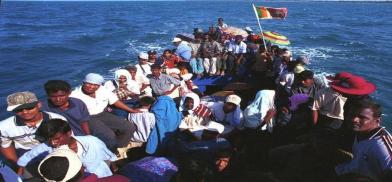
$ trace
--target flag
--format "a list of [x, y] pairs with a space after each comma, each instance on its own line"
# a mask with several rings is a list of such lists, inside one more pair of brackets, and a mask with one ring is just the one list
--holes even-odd
[[287, 16], [288, 12], [287, 8], [280, 8], [262, 7], [264, 6], [256, 7], [254, 5], [254, 10], [259, 19], [285, 19]]

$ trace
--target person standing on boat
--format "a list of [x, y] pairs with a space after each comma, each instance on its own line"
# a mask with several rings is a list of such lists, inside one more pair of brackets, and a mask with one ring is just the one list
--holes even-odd
[[153, 73], [147, 76], [148, 77], [150, 81], [150, 85], [152, 89], [154, 97], [155, 96], [171, 95], [180, 85], [181, 84], [180, 80], [178, 80], [169, 75], [165, 74], [162, 73], [162, 68], [159, 64], [155, 64], [151, 66], [152, 72]]
[[193, 73], [199, 76], [197, 77], [201, 77], [203, 76], [204, 68], [203, 63], [203, 59], [201, 56], [201, 36], [203, 35], [195, 35], [195, 38], [193, 42], [189, 44], [192, 49], [192, 54], [190, 62], [190, 65], [192, 69], [192, 73]]
[[381, 106], [369, 100], [364, 100], [360, 102], [350, 110], [351, 114], [352, 129], [355, 133], [355, 138], [353, 146], [353, 159], [346, 163], [341, 164], [335, 167], [335, 170], [338, 175], [349, 173], [357, 173], [368, 176], [377, 181], [382, 181], [386, 182], [391, 180], [390, 176], [392, 171], [392, 137], [384, 127], [381, 127], [381, 118], [382, 114], [381, 110]]
[[203, 59], [203, 63], [206, 74], [208, 74], [211, 76], [215, 75], [216, 73], [216, 67], [217, 57], [220, 53], [219, 46], [220, 46], [218, 42], [214, 40], [214, 38], [208, 34], [205, 34], [203, 38], [203, 41], [201, 45], [201, 51]]
[[149, 56], [148, 54], [144, 52], [140, 52], [138, 57], [139, 63], [135, 65], [140, 73], [141, 73], [146, 76], [149, 74], [151, 74], [151, 68], [149, 63], [148, 62]]
[[223, 18], [219, 17], [218, 19], [218, 23], [217, 28], [219, 30], [221, 30], [229, 27], [228, 26], [226, 23], [225, 24]]
[[240, 35], [236, 35], [235, 38], [236, 39], [229, 44], [228, 55], [226, 62], [227, 66], [227, 72], [232, 74], [236, 74], [241, 64], [244, 60], [245, 57], [244, 56], [247, 52], [247, 46], [243, 41], [243, 37]]
[[70, 96], [81, 100], [85, 103], [90, 114], [90, 120], [89, 125], [93, 135], [97, 137], [103, 141], [107, 146], [111, 150], [115, 152], [117, 147], [123, 147], [127, 146], [134, 131], [134, 130], [128, 121], [113, 114], [106, 111], [107, 108], [110, 104], [118, 108], [131, 113], [140, 112], [136, 109], [130, 108], [126, 105], [112, 92], [101, 86], [104, 82], [104, 78], [100, 75], [95, 73], [90, 73], [86, 75], [82, 85], [73, 90]]

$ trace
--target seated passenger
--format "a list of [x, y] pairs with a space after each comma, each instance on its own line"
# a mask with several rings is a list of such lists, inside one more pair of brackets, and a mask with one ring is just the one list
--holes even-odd
[[81, 160], [77, 154], [73, 151], [68, 149], [58, 149], [47, 156], [41, 162], [39, 166], [38, 171], [41, 177], [46, 181], [64, 181], [71, 182], [69, 181], [88, 182], [103, 182], [107, 181], [124, 182], [129, 182], [129, 180], [123, 176], [119, 175], [115, 175], [101, 178], [98, 178], [96, 174], [90, 173], [92, 174], [85, 174], [83, 168], [83, 164]]
[[50, 112], [40, 111], [41, 105], [34, 93], [27, 91], [23, 92], [17, 92], [7, 96], [7, 105], [8, 103], [7, 111], [10, 111], [14, 113], [14, 115], [0, 122], [1, 155], [5, 158], [10, 165], [11, 168], [16, 168], [16, 163], [18, 159], [22, 154], [40, 144], [40, 142], [35, 138], [35, 134], [38, 127], [42, 124], [47, 122], [51, 119], [56, 118], [66, 120], [63, 116]]
[[350, 161], [336, 166], [335, 170], [338, 175], [349, 173], [357, 173], [371, 177], [373, 180], [386, 182], [392, 179], [387, 177], [392, 170], [392, 137], [385, 128], [381, 126], [381, 106], [369, 100], [366, 100], [361, 102], [348, 112], [352, 112], [350, 117], [352, 124], [352, 129], [355, 133], [355, 140], [353, 146], [353, 159]]
[[51, 153], [58, 148], [69, 149], [75, 152], [81, 160], [86, 172], [92, 173], [96, 174], [99, 178], [104, 177], [111, 176], [112, 172], [109, 166], [106, 162], [114, 162], [117, 158], [114, 154], [107, 149], [105, 145], [102, 141], [95, 137], [90, 135], [86, 136], [72, 136], [72, 132], [70, 126], [66, 121], [59, 119], [53, 119], [48, 122], [42, 124], [37, 130], [37, 138], [44, 142], [27, 152], [19, 158], [17, 163], [22, 169], [33, 159], [37, 156], [47, 153]]
[[254, 129], [258, 129], [272, 133], [273, 129], [275, 125], [274, 117], [275, 113], [274, 98], [275, 100], [275, 90], [262, 90], [258, 92], [255, 98], [251, 103], [252, 104], [248, 105], [244, 112], [244, 120], [245, 118], [244, 126], [248, 128]]
[[128, 112], [138, 112], [137, 110], [130, 108], [118, 99], [116, 95], [100, 85], [104, 82], [104, 79], [100, 74], [91, 73], [86, 75], [82, 86], [78, 87], [72, 92], [70, 96], [82, 100], [86, 105], [90, 115], [89, 125], [93, 135], [101, 139], [107, 146], [110, 150], [115, 151], [117, 147], [123, 147], [127, 146], [133, 133], [133, 129], [129, 122], [113, 114], [106, 111], [106, 108], [111, 105]]
[[135, 65], [140, 73], [141, 73], [146, 76], [150, 74], [151, 74], [151, 68], [149, 63], [148, 62], [148, 58], [149, 60], [148, 54], [143, 52], [140, 52], [138, 58], [139, 63]]
[[240, 107], [241, 98], [239, 96], [235, 95], [230, 95], [225, 98], [225, 103], [219, 102], [208, 103], [206, 104], [212, 111], [213, 116], [216, 122], [218, 122], [224, 125], [225, 125], [225, 131], [222, 133], [225, 134], [229, 133], [232, 131], [236, 128], [242, 128], [243, 122], [243, 112]]
[[90, 129], [88, 123], [90, 116], [86, 106], [84, 102], [76, 98], [69, 97], [71, 93], [71, 85], [65, 81], [61, 80], [50, 80], [45, 83], [44, 87], [48, 97], [49, 98], [42, 103], [42, 111], [48, 111], [53, 112], [61, 115], [65, 117], [70, 125], [72, 129], [74, 135], [78, 136], [85, 135], [90, 135]]
[[130, 73], [131, 77], [131, 79], [137, 83], [140, 93], [141, 97], [144, 96], [152, 96], [152, 91], [150, 85], [149, 79], [144, 75], [138, 72], [136, 67], [134, 66], [126, 66], [125, 69]]
[[164, 49], [163, 56], [162, 54], [161, 59], [163, 62], [162, 66], [166, 68], [167, 69], [171, 69], [176, 68], [177, 65], [180, 61], [181, 63], [181, 58], [174, 54], [171, 50], [167, 49], [165, 51]]
[[149, 111], [152, 105], [153, 103], [154, 105], [155, 99], [152, 97], [146, 96], [141, 98], [140, 98], [139, 102], [140, 108], [141, 113], [130, 113], [128, 119], [131, 123], [135, 129], [135, 131], [132, 136], [131, 140], [135, 142], [139, 142], [143, 143], [148, 141], [147, 140], [151, 132], [155, 125], [155, 118], [154, 114]]
[[109, 81], [105, 82], [104, 87], [110, 91], [111, 91], [117, 95], [118, 99], [123, 101], [127, 100], [136, 99], [140, 93], [140, 91], [136, 82], [137, 81], [132, 80], [130, 74], [127, 70], [123, 69], [119, 69], [114, 72], [114, 79]]

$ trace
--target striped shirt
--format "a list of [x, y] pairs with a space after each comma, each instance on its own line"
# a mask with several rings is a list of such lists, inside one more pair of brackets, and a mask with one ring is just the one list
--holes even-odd
[[382, 181], [383, 178], [385, 178], [385, 173], [390, 170], [392, 170], [392, 136], [383, 128], [379, 128], [374, 134], [367, 139], [359, 141], [356, 137], [353, 146], [353, 153], [354, 157], [350, 162], [338, 165], [335, 169], [338, 175], [352, 172], [357, 173], [368, 176], [372, 178], [377, 181]]
[[41, 143], [35, 139], [35, 133], [38, 127], [40, 126], [42, 122], [46, 122], [50, 119], [61, 119], [67, 121], [63, 116], [50, 112], [43, 112], [43, 120], [33, 127], [26, 125], [19, 117], [15, 116], [10, 117], [0, 122], [0, 129], [1, 135], [0, 134], [1, 143], [1, 147], [6, 148], [11, 146], [13, 141], [16, 149], [22, 149], [29, 150]]

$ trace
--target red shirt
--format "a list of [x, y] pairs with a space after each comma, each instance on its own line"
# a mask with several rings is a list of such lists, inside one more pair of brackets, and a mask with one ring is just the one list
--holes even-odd
[[163, 61], [165, 62], [162, 64], [168, 68], [175, 68], [178, 62], [182, 61], [181, 60], [179, 57], [173, 54], [174, 55], [169, 56], [171, 57], [169, 58], [162, 57]]

